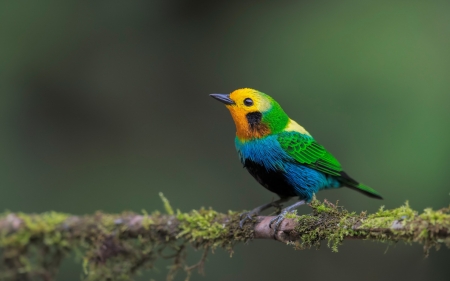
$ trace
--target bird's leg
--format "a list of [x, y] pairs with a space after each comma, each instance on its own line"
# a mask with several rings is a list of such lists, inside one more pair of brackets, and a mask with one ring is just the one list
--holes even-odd
[[283, 209], [280, 214], [270, 221], [269, 226], [271, 229], [273, 224], [275, 223], [274, 228], [274, 235], [276, 235], [279, 226], [285, 217], [285, 215], [294, 210], [300, 206], [305, 204], [306, 203], [305, 200], [302, 200], [295, 203], [294, 204]]
[[280, 207], [280, 204], [289, 200], [289, 198], [281, 198], [277, 200], [260, 206], [248, 212], [245, 212], [240, 215], [240, 220], [239, 224], [241, 229], [243, 228], [243, 226], [247, 220], [252, 220], [252, 216], [258, 215], [263, 211], [271, 207]]

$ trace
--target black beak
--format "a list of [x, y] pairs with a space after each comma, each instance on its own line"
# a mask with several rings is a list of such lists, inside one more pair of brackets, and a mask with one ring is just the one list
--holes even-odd
[[225, 104], [226, 105], [231, 105], [236, 103], [232, 100], [230, 98], [228, 94], [210, 94], [210, 96], [219, 101]]

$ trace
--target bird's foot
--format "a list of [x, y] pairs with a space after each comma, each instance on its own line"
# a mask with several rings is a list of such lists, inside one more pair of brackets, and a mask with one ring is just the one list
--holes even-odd
[[278, 206], [280, 205], [278, 201], [280, 200], [273, 202], [272, 202], [258, 207], [248, 212], [245, 212], [240, 215], [240, 220], [239, 225], [242, 230], [244, 225], [246, 221], [252, 221], [253, 217], [252, 219], [253, 216], [257, 216], [263, 211], [273, 206]]
[[239, 225], [242, 230], [244, 225], [246, 221], [252, 221], [252, 217], [258, 215], [263, 211], [269, 208], [274, 207], [281, 209], [282, 205], [280, 204], [288, 200], [289, 198], [284, 197], [275, 201], [265, 204], [254, 209], [248, 212], [245, 212], [240, 215], [240, 220]]
[[[294, 212], [294, 210], [300, 206], [305, 204], [306, 203], [305, 200], [301, 200], [288, 207], [287, 207], [281, 211], [281, 213], [270, 221], [269, 226], [269, 227], [274, 229], [274, 237], [276, 236], [280, 225], [283, 220], [288, 213]], [[271, 226], [274, 224], [274, 227]]]
[[248, 221], [252, 221], [253, 217], [259, 215], [259, 210], [255, 209], [254, 210], [247, 212], [242, 213], [240, 216], [240, 220], [239, 225], [242, 230], [243, 228], [243, 227], [247, 220]]
[[[293, 211], [283, 210], [280, 214], [271, 220], [269, 224], [269, 227], [274, 229], [274, 234], [275, 236], [278, 231], [278, 229], [281, 223], [284, 219], [287, 214]], [[274, 227], [271, 226], [274, 224]]]

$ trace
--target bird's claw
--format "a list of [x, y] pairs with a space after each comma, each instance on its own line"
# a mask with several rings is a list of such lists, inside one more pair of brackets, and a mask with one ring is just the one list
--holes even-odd
[[249, 211], [251, 212], [245, 212], [240, 215], [240, 220], [239, 225], [242, 230], [243, 228], [243, 227], [246, 221], [252, 221], [252, 216], [256, 215], [258, 214], [253, 212]]
[[244, 225], [248, 220], [251, 221], [253, 220], [253, 216], [257, 216], [258, 215], [263, 211], [271, 207], [275, 207], [280, 210], [282, 206], [283, 205], [279, 203], [286, 201], [286, 198], [280, 198], [279, 200], [260, 206], [248, 212], [245, 212], [240, 215], [240, 220], [239, 225], [242, 230]]
[[273, 223], [274, 224], [274, 228], [273, 226], [274, 232], [274, 236], [276, 236], [276, 234], [281, 223], [284, 219], [288, 211], [284, 210], [277, 216], [271, 220], [269, 224], [269, 228], [272, 228]]
[[251, 221], [253, 220], [253, 216], [255, 216], [259, 215], [260, 212], [257, 207], [256, 209], [249, 212], [245, 212], [240, 215], [239, 218], [240, 219], [239, 224], [239, 226], [242, 230], [244, 227], [244, 225], [246, 221]]

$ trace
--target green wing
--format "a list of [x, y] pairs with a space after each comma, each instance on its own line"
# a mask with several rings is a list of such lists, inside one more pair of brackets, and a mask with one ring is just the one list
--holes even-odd
[[359, 183], [350, 177], [344, 172], [343, 172], [340, 164], [334, 156], [329, 153], [326, 149], [315, 141], [312, 137], [293, 131], [289, 131], [278, 134], [278, 141], [284, 151], [300, 163], [311, 168], [333, 176], [338, 176], [338, 180], [346, 186], [363, 193], [368, 196], [375, 198], [382, 199], [381, 195], [378, 192], [366, 185]]
[[289, 131], [278, 134], [278, 141], [283, 149], [298, 162], [314, 169], [330, 175], [341, 176], [342, 167], [335, 157], [331, 154], [322, 146], [315, 141], [312, 137], [293, 131]]

